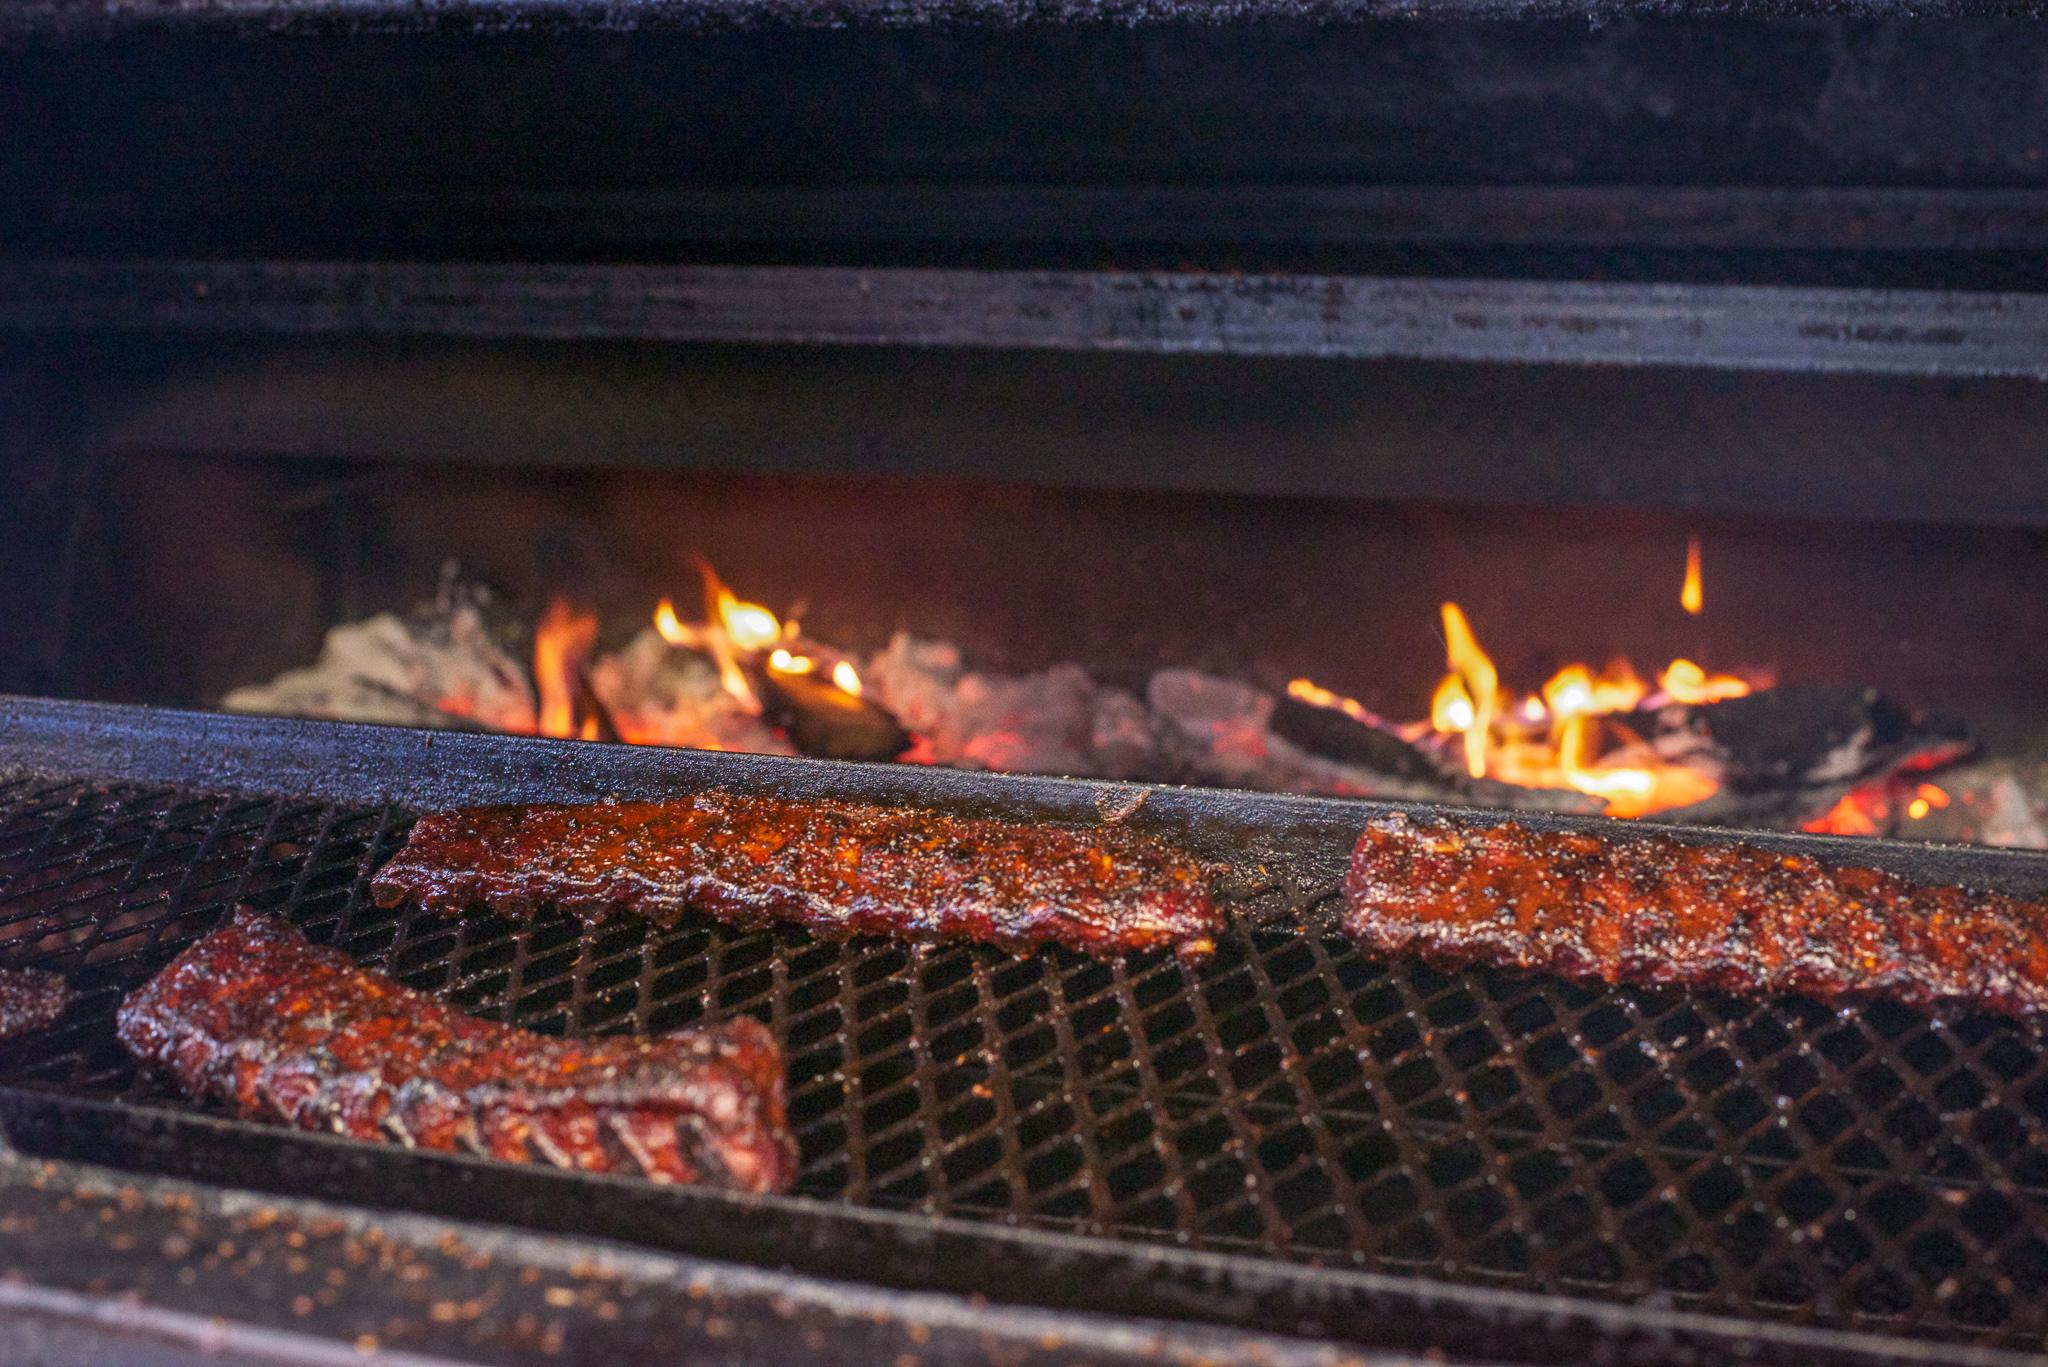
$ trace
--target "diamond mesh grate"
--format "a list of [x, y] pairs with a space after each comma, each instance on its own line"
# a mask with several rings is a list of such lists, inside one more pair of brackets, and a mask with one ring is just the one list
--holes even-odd
[[0, 782], [0, 961], [65, 971], [81, 998], [56, 1029], [0, 1047], [0, 1081], [183, 1106], [131, 1065], [111, 1034], [116, 1003], [239, 901], [284, 912], [314, 935], [479, 1013], [544, 1031], [663, 1031], [710, 1014], [753, 1013], [785, 1044], [805, 1192], [857, 1202], [1458, 1280], [1889, 1333], [2037, 1347], [2048, 1324], [2048, 1059], [2032, 1035], [2005, 1022], [1669, 992], [1583, 989], [1546, 979], [1373, 963], [1335, 942], [1263, 932], [1234, 938], [1199, 969], [1157, 955], [1109, 965], [1056, 951], [1020, 958], [981, 948], [816, 943], [797, 930], [747, 935], [695, 920], [666, 933], [635, 922], [511, 924], [485, 915], [452, 922], [372, 906], [366, 878], [404, 838], [404, 813], [146, 788]]

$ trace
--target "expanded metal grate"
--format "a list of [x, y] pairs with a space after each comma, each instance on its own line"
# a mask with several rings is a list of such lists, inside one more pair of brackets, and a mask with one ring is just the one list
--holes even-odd
[[1541, 978], [1376, 962], [1320, 938], [1258, 931], [1231, 938], [1199, 969], [1157, 955], [1109, 965], [1056, 951], [1021, 958], [979, 948], [816, 943], [798, 930], [749, 935], [698, 921], [664, 932], [624, 918], [588, 930], [563, 920], [521, 927], [484, 915], [453, 922], [372, 906], [366, 879], [405, 837], [404, 812], [141, 787], [0, 783], [0, 962], [63, 970], [82, 996], [57, 1029], [0, 1047], [0, 1080], [160, 1104], [185, 1104], [133, 1068], [111, 1033], [116, 1003], [238, 902], [283, 911], [312, 934], [477, 1012], [543, 1031], [663, 1031], [709, 1014], [752, 1013], [786, 1046], [804, 1192], [864, 1203], [1506, 1286], [1897, 1334], [2038, 1346], [2048, 1325], [2048, 1063], [2034, 1036], [2005, 1022], [1666, 992], [1584, 989]]

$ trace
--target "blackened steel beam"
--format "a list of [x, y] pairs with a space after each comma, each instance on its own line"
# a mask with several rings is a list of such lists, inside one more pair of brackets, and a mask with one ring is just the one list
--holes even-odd
[[[1316, 926], [1367, 820], [1389, 811], [1466, 813], [1464, 808], [991, 772], [429, 730], [390, 726], [0, 696], [0, 776], [174, 784], [200, 790], [297, 796], [428, 810], [490, 802], [590, 801], [605, 796], [652, 800], [708, 788], [791, 797], [924, 804], [963, 814], [1088, 823], [1120, 811], [1129, 827], [1179, 841], [1228, 870], [1234, 916], [1252, 923]], [[1734, 832], [1671, 826], [1671, 833], [1712, 844], [1733, 839], [1827, 862], [1883, 869], [1916, 882], [1998, 889], [2029, 898], [2048, 895], [2048, 852], [1782, 832]], [[1514, 815], [1529, 828], [1621, 835], [1642, 830], [1641, 822], [1533, 811]]]
[[[0, 1152], [0, 1216], [10, 1236], [0, 1246], [0, 1360], [62, 1366], [115, 1363], [170, 1367], [283, 1363], [314, 1367], [373, 1361], [403, 1367], [497, 1364], [687, 1361], [693, 1364], [786, 1364], [791, 1367], [913, 1359], [926, 1367], [978, 1364], [1261, 1362], [1276, 1367], [1364, 1367], [1366, 1357], [1294, 1338], [1193, 1323], [1002, 1304], [999, 1284], [985, 1296], [854, 1284], [593, 1238], [572, 1230], [543, 1234], [508, 1228], [490, 1212], [463, 1220], [366, 1207], [334, 1172], [318, 1196], [250, 1192], [237, 1176], [220, 1185], [138, 1175], [72, 1161], [39, 1161]], [[478, 1167], [436, 1174], [458, 1187], [493, 1178]], [[1378, 1367], [1420, 1367], [1420, 1357], [1373, 1352]], [[301, 1149], [317, 1164], [322, 1145]]]
[[240, 34], [561, 30], [565, 29], [727, 31], [776, 26], [809, 28], [882, 27], [933, 24], [1013, 26], [1039, 24], [1291, 21], [1333, 22], [1398, 18], [1609, 18], [1682, 14], [1749, 18], [2034, 16], [2044, 12], [2041, 0], [1649, 0], [1345, 0], [640, 0], [370, 0], [32, 0], [0, 8], [0, 36], [104, 35], [139, 29], [210, 30]]
[[1017, 348], [1325, 358], [1397, 358], [1492, 362], [1685, 366], [1748, 370], [2048, 378], [2048, 295], [1900, 290], [1164, 273], [815, 268], [387, 263], [146, 261], [17, 263], [0, 268], [0, 327], [45, 330], [182, 330], [284, 334], [366, 334]]
[[20, 1362], [17, 1315], [34, 1311], [108, 1329], [97, 1356], [31, 1358], [56, 1364], [131, 1362], [137, 1336], [182, 1339], [211, 1319], [220, 1350], [259, 1346], [283, 1332], [310, 1344], [372, 1333], [374, 1350], [499, 1363], [685, 1360], [693, 1364], [901, 1362], [1047, 1367], [1080, 1361], [1134, 1367], [1235, 1363], [1282, 1367], [1403, 1367], [1514, 1362], [1610, 1367], [1743, 1361], [1753, 1367], [2018, 1367], [2036, 1360], [2016, 1352], [1701, 1314], [1667, 1304], [1625, 1305], [1282, 1260], [938, 1217], [796, 1197], [746, 1197], [349, 1141], [168, 1110], [0, 1087], [0, 1125], [21, 1150], [0, 1160], [0, 1360]]

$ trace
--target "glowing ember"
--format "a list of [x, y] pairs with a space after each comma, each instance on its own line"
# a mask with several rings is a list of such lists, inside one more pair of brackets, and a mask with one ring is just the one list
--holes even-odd
[[1904, 781], [1896, 775], [1854, 787], [1823, 815], [1803, 823], [1803, 829], [1816, 833], [1863, 836], [1897, 832], [1895, 817], [1901, 811], [1909, 820], [1920, 821], [1952, 804], [1949, 792], [1932, 783]]
[[1355, 720], [1369, 726], [1392, 729], [1389, 723], [1356, 700], [1318, 686], [1307, 678], [1298, 678], [1288, 682], [1287, 693], [1293, 698], [1310, 704], [1340, 711]]
[[862, 693], [862, 684], [857, 671], [850, 662], [842, 660], [835, 664], [831, 672], [832, 681], [840, 690], [854, 697], [859, 697]]
[[1927, 783], [1919, 783], [1915, 789], [1915, 796], [1908, 802], [1907, 811], [1910, 818], [1916, 820], [1924, 819], [1934, 810], [1947, 808], [1950, 804], [1950, 798], [1947, 792], [1938, 786]]
[[[538, 698], [537, 731], [543, 735], [567, 739], [580, 735], [576, 717], [577, 675], [596, 643], [599, 622], [594, 615], [577, 612], [565, 598], [556, 596], [535, 628], [533, 655], [533, 671]], [[594, 717], [585, 724], [586, 738], [596, 738], [596, 723]]]
[[1802, 829], [1814, 833], [1862, 836], [1876, 835], [1887, 812], [1883, 794], [1854, 790], [1842, 797], [1830, 810], [1819, 817], [1803, 823]]

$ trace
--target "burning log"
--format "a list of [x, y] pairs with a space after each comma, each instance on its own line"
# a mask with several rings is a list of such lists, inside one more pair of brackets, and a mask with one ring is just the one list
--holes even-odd
[[1812, 825], [1856, 789], [1901, 773], [1924, 772], [1967, 756], [1976, 746], [1966, 727], [1954, 719], [1921, 716], [1874, 690], [1793, 684], [1712, 703], [1665, 706], [1654, 719], [1652, 747], [1669, 762], [1691, 765], [1714, 777], [1719, 789], [1707, 799], [1672, 811], [1671, 818], [1703, 824]]
[[1393, 733], [1367, 739], [1358, 732], [1375, 729], [1326, 707], [1339, 721], [1321, 720], [1313, 727], [1297, 714], [1287, 725], [1295, 737], [1319, 741], [1338, 731], [1340, 721], [1356, 726], [1333, 746], [1347, 757], [1318, 753], [1280, 731], [1274, 722], [1285, 700], [1253, 686], [1191, 670], [1169, 669], [1154, 673], [1147, 693], [1166, 751], [1190, 780], [1261, 790], [1583, 812], [1597, 812], [1598, 800], [1577, 793], [1529, 789], [1469, 776], [1438, 764], [1433, 758]]
[[779, 673], [763, 670], [758, 682], [767, 718], [782, 729], [801, 754], [845, 760], [889, 760], [903, 753], [913, 739], [887, 710], [872, 701], [813, 673]]
[[1747, 696], [1701, 705], [1673, 705], [1661, 711], [1654, 746], [1665, 758], [1709, 767], [1725, 789], [1745, 793], [1853, 782], [1879, 769], [1924, 760], [1961, 758], [1974, 745], [1966, 729], [1952, 719], [1925, 719], [1873, 690], [1790, 683]]
[[1356, 718], [1342, 710], [1309, 702], [1291, 694], [1276, 700], [1267, 722], [1273, 734], [1305, 750], [1351, 766], [1386, 775], [1392, 779], [1431, 784], [1446, 783], [1450, 777], [1428, 754], [1390, 729]]

